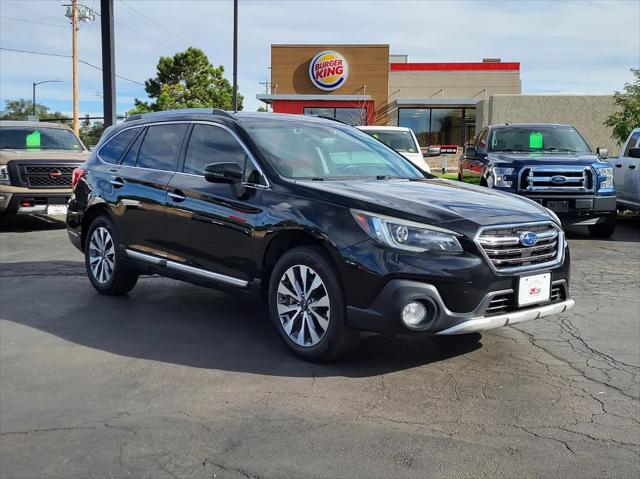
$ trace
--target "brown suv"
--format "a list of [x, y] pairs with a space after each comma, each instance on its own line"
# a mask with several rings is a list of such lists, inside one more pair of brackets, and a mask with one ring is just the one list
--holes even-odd
[[80, 166], [89, 156], [89, 152], [72, 130], [64, 125], [52, 123], [17, 121], [0, 121], [0, 215], [31, 214], [65, 215], [69, 198], [71, 194], [72, 174], [74, 169]]

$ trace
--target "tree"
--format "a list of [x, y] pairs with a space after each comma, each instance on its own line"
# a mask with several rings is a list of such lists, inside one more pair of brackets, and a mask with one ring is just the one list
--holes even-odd
[[[191, 108], [219, 108], [228, 110], [232, 108], [232, 88], [228, 80], [224, 78], [224, 66], [213, 67], [203, 50], [191, 47], [185, 51], [176, 53], [173, 57], [161, 57], [158, 64], [156, 77], [145, 81], [145, 89], [149, 97], [156, 100], [152, 102], [144, 102], [136, 98], [134, 108], [128, 113], [132, 114], [172, 109]], [[238, 94], [238, 110], [242, 109], [242, 96]]]
[[[5, 110], [0, 113], [0, 120], [27, 120], [27, 117], [33, 115], [33, 104], [32, 100], [22, 99], [16, 100], [5, 100]], [[65, 116], [59, 112], [54, 112], [50, 113], [48, 107], [42, 104], [36, 103], [36, 116], [38, 116], [40, 120], [44, 120], [58, 118], [64, 118]]]
[[266, 112], [268, 111], [265, 107], [261, 106], [259, 106], [257, 110], [257, 112]]
[[625, 83], [624, 92], [615, 91], [614, 96], [614, 104], [619, 108], [605, 120], [605, 126], [613, 128], [612, 138], [617, 139], [619, 145], [623, 144], [632, 130], [640, 125], [640, 69], [631, 69], [635, 79], [633, 83]]
[[80, 137], [83, 143], [87, 146], [95, 146], [98, 142], [104, 130], [104, 124], [101, 122], [95, 122], [91, 123], [91, 120], [85, 119], [82, 123], [80, 127]]

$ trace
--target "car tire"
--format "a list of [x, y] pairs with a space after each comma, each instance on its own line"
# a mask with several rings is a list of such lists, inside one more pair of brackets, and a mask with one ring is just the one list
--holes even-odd
[[88, 276], [94, 288], [103, 295], [123, 295], [132, 290], [138, 279], [138, 273], [131, 269], [119, 248], [118, 237], [112, 222], [107, 216], [99, 216], [94, 219], [89, 228], [86, 237], [84, 250], [85, 256], [85, 264]]
[[327, 253], [321, 247], [307, 246], [293, 249], [282, 256], [271, 273], [267, 300], [272, 321], [285, 345], [296, 356], [309, 362], [328, 362], [337, 358], [356, 347], [360, 337], [359, 333], [348, 328], [346, 321], [346, 305], [340, 279]]
[[615, 230], [617, 218], [617, 214], [614, 213], [606, 217], [605, 221], [588, 227], [590, 235], [597, 238], [610, 238]]

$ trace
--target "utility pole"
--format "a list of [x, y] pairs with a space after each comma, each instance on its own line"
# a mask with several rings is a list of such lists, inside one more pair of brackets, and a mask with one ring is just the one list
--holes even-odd
[[104, 126], [106, 128], [116, 124], [117, 119], [116, 110], [115, 55], [114, 18], [114, 0], [100, 0], [101, 15], [101, 35], [103, 102]]
[[79, 106], [78, 83], [78, 38], [79, 22], [82, 21], [86, 22], [95, 20], [95, 14], [90, 8], [83, 5], [79, 5], [77, 0], [71, 0], [71, 4], [67, 5], [66, 17], [70, 19], [72, 27], [72, 61], [73, 65], [72, 69], [73, 73], [73, 129], [76, 134], [79, 134]]
[[232, 103], [234, 112], [237, 112], [237, 53], [238, 39], [237, 35], [238, 21], [238, 0], [234, 0], [234, 16], [233, 39], [233, 94]]

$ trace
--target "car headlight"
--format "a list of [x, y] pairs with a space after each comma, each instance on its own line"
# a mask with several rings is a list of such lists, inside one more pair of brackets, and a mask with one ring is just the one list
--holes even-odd
[[[494, 179], [494, 186], [498, 187], [502, 187], [511, 188], [513, 184], [513, 180], [510, 178], [514, 171], [514, 168], [509, 168], [493, 167], [492, 171]], [[509, 179], [505, 178], [509, 175]]]
[[356, 210], [351, 210], [353, 216], [357, 223], [375, 240], [392, 248], [414, 252], [438, 251], [447, 252], [462, 252], [463, 250], [457, 238], [458, 234], [445, 229], [392, 217]]
[[8, 166], [4, 165], [5, 166], [0, 166], [0, 184], [10, 185], [10, 178], [9, 173]]
[[559, 226], [561, 225], [561, 221], [560, 219], [555, 212], [548, 208], [544, 208], [548, 211], [547, 212], [551, 217]]
[[614, 179], [613, 168], [609, 167], [599, 168], [596, 169], [598, 176], [599, 180], [600, 188], [613, 188], [614, 184]]

